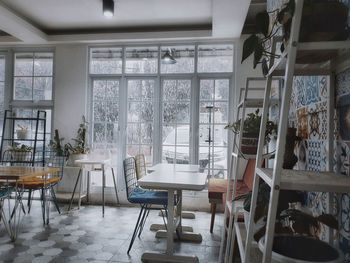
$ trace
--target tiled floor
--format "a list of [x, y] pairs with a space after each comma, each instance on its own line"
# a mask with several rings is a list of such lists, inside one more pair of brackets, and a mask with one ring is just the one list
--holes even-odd
[[[166, 239], [155, 239], [155, 232], [149, 231], [150, 223], [162, 223], [162, 218], [158, 216], [158, 211], [151, 211], [140, 239], [137, 238], [129, 255], [126, 253], [137, 217], [139, 212], [139, 208], [133, 207], [106, 207], [105, 217], [102, 219], [101, 206], [86, 206], [77, 211], [68, 213], [64, 212], [60, 215], [52, 209], [50, 225], [46, 227], [42, 226], [41, 209], [38, 201], [34, 201], [31, 214], [24, 217], [20, 234], [15, 242], [11, 242], [5, 231], [4, 226], [0, 224], [0, 262], [141, 262], [140, 258], [144, 251], [165, 251], [166, 245]], [[218, 214], [216, 218], [216, 223], [213, 234], [209, 234], [210, 214], [203, 212], [196, 212], [196, 219], [184, 219], [182, 224], [194, 227], [194, 232], [202, 234], [203, 240], [201, 244], [178, 242], [174, 245], [177, 253], [197, 255], [201, 262], [217, 262], [218, 258], [220, 242], [220, 226], [224, 215]], [[66, 211], [66, 207], [62, 207], [62, 211]]]

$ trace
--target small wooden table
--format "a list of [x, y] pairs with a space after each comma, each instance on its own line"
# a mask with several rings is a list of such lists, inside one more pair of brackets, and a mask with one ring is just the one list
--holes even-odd
[[[159, 189], [168, 191], [168, 209], [167, 242], [167, 249], [165, 253], [145, 253], [141, 256], [143, 261], [159, 261], [164, 262], [168, 261], [185, 262], [198, 262], [198, 258], [195, 256], [174, 255], [173, 249], [174, 247], [174, 231], [176, 230], [180, 237], [184, 235], [182, 232], [181, 218], [182, 202], [182, 190], [202, 191], [205, 187], [207, 182], [207, 175], [202, 173], [194, 172], [184, 172], [176, 169], [182, 165], [171, 165], [172, 168], [170, 168], [165, 172], [160, 169], [153, 172], [145, 176], [138, 181], [139, 185], [144, 188]], [[174, 212], [174, 195], [176, 191], [179, 201], [177, 207], [177, 218]], [[186, 236], [196, 238], [201, 237], [199, 234], [186, 234]]]
[[[14, 220], [13, 231], [10, 231], [9, 235], [13, 241], [16, 239], [18, 232], [21, 219], [21, 209], [22, 203], [21, 198], [23, 194], [24, 189], [19, 187], [19, 182], [25, 179], [29, 179], [35, 177], [44, 176], [61, 171], [59, 168], [49, 167], [33, 167], [11, 166], [0, 166], [0, 180], [6, 183], [15, 182], [15, 191], [16, 195], [15, 202], [15, 208], [19, 209], [18, 216], [15, 210], [14, 216]], [[51, 202], [46, 202], [46, 208], [45, 206], [46, 211], [47, 223], [49, 220], [49, 203]]]

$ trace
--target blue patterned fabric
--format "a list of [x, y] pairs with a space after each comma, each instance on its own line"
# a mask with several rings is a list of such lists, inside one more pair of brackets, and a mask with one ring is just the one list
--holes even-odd
[[13, 189], [14, 188], [0, 188], [0, 198], [2, 198], [6, 197], [12, 193]]
[[134, 203], [146, 204], [163, 205], [167, 205], [168, 201], [168, 193], [165, 191], [155, 191], [145, 190], [138, 187], [136, 187], [133, 192], [128, 199], [129, 202]]

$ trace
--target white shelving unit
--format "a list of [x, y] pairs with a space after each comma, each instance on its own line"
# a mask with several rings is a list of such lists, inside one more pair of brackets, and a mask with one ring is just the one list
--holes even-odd
[[[298, 43], [303, 4], [303, 0], [296, 0], [296, 5], [295, 12], [292, 23], [291, 34], [288, 47], [278, 60], [270, 59], [270, 70], [266, 79], [266, 83], [260, 132], [253, 191], [249, 224], [247, 232], [241, 223], [234, 221], [233, 231], [228, 234], [228, 244], [231, 251], [236, 237], [241, 257], [243, 263], [257, 262], [271, 263], [272, 249], [277, 208], [280, 189], [311, 191], [334, 193], [345, 193], [349, 192], [350, 186], [350, 177], [333, 172], [334, 108], [334, 65], [342, 58], [349, 58], [350, 50], [350, 41]], [[328, 91], [328, 151], [328, 172], [299, 171], [282, 169], [284, 155], [289, 111], [293, 80], [294, 75], [331, 75], [330, 87]], [[278, 129], [278, 135], [274, 165], [272, 169], [261, 167], [263, 156], [264, 137], [270, 100], [271, 81], [273, 76], [284, 76], [284, 85]], [[260, 178], [266, 182], [271, 188], [264, 250], [261, 258], [254, 256], [259, 253], [256, 248], [256, 242], [253, 241], [253, 221], [257, 200], [259, 182]], [[329, 57], [326, 62], [315, 64], [308, 64], [306, 60], [304, 64], [296, 64], [296, 56], [302, 52], [316, 56], [327, 53]], [[276, 43], [281, 40], [278, 38], [274, 38], [271, 51], [275, 53], [276, 47]], [[231, 252], [223, 258], [225, 262], [232, 262]], [[329, 205], [330, 209], [334, 206]], [[330, 202], [333, 198], [329, 198]]]
[[[236, 202], [232, 201], [236, 195], [239, 166], [240, 162], [239, 163], [238, 158], [253, 159], [257, 158], [255, 154], [245, 154], [241, 153], [242, 136], [238, 136], [243, 133], [243, 125], [240, 125], [240, 129], [239, 133], [234, 135], [233, 146], [232, 150], [228, 180], [224, 221], [224, 230], [222, 234], [220, 253], [220, 261], [224, 258], [225, 262], [231, 262], [233, 255], [233, 248], [234, 240], [225, 237], [230, 237], [236, 233], [240, 240], [245, 240], [246, 234], [245, 225], [241, 223], [237, 222], [238, 216], [242, 216], [242, 201]], [[253, 109], [262, 108], [264, 104], [263, 98], [261, 97], [265, 90], [264, 83], [265, 85], [265, 78], [247, 78], [245, 87], [240, 89], [239, 100], [238, 107], [236, 113], [235, 121], [241, 119], [241, 124], [243, 124], [246, 114], [247, 109]], [[239, 250], [242, 258], [244, 255], [244, 242], [239, 242]], [[279, 99], [273, 99], [269, 101], [271, 104], [279, 104]], [[230, 214], [229, 219], [229, 226], [226, 225], [226, 220], [228, 213]], [[256, 251], [252, 254], [257, 255], [261, 254], [256, 245]], [[229, 193], [232, 185], [232, 180], [234, 180], [232, 195]], [[272, 154], [267, 154], [263, 156], [266, 158]], [[225, 244], [225, 239], [226, 241], [226, 247]], [[260, 98], [255, 98], [260, 96]]]

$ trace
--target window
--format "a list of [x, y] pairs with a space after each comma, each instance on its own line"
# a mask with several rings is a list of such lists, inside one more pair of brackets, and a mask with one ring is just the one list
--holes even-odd
[[[111, 151], [115, 151], [114, 160], [118, 175], [123, 176], [122, 158], [142, 153], [145, 155], [148, 166], [161, 162], [174, 163], [199, 163], [202, 168], [208, 169], [210, 162], [213, 176], [218, 177], [224, 177], [227, 173], [227, 159], [228, 131], [223, 128], [229, 121], [229, 106], [233, 99], [229, 97], [230, 84], [233, 73], [233, 44], [200, 44], [158, 45], [141, 46], [126, 46], [94, 47], [90, 48], [90, 76], [92, 81], [91, 104], [92, 143], [94, 149]], [[207, 110], [206, 106], [213, 106], [212, 127], [214, 142], [214, 146], [209, 158], [207, 141], [209, 123]], [[176, 60], [176, 64], [163, 64], [161, 58], [169, 49]], [[114, 87], [115, 92], [111, 95], [108, 87]], [[95, 185], [102, 185], [97, 180]]]
[[195, 47], [193, 46], [162, 46], [161, 49], [161, 55], [162, 57], [165, 53], [165, 52], [170, 50], [172, 55], [176, 60], [176, 64], [165, 64], [161, 63], [161, 73], [193, 73], [194, 71], [194, 61]]
[[30, 100], [34, 101], [47, 100], [52, 100], [53, 59], [53, 53], [16, 53], [15, 56], [14, 83], [14, 94], [13, 96], [14, 100]]
[[142, 153], [145, 155], [147, 165], [152, 165], [153, 161], [153, 135], [154, 109], [153, 104], [155, 85], [155, 80], [152, 79], [148, 80], [136, 80], [132, 79], [127, 81], [127, 89], [128, 93], [127, 106], [127, 155], [132, 156]]
[[4, 103], [5, 89], [5, 56], [1, 55], [0, 56], [0, 137], [2, 136], [3, 122], [4, 113], [5, 107]]
[[198, 67], [197, 71], [201, 73], [210, 72], [233, 72], [233, 45], [198, 45]]
[[[53, 101], [53, 52], [16, 52], [14, 56], [13, 95], [12, 110], [15, 113], [17, 117], [32, 118], [37, 116], [37, 110], [46, 111], [46, 129], [45, 133], [46, 145], [48, 144], [51, 136]], [[22, 121], [22, 125], [26, 127], [33, 133], [35, 132], [35, 121]], [[44, 128], [41, 122], [38, 133], [38, 139], [43, 139]]]
[[[200, 79], [200, 88], [199, 121], [199, 163], [201, 167], [207, 169], [210, 167], [211, 172], [210, 173], [213, 177], [221, 178], [225, 177], [227, 172], [227, 132], [224, 128], [228, 122], [229, 94], [229, 79]], [[211, 132], [211, 139], [212, 147], [209, 154], [209, 127]]]
[[164, 79], [162, 87], [163, 96], [162, 103], [162, 121], [163, 135], [162, 158], [163, 162], [174, 163], [190, 163], [190, 154], [189, 150], [190, 140], [190, 111], [191, 89], [191, 80], [175, 79], [177, 80], [169, 79]]
[[156, 47], [148, 47], [146, 48], [126, 48], [126, 61], [125, 72], [128, 73], [157, 73], [158, 69], [158, 48]]
[[121, 74], [122, 72], [122, 49], [120, 48], [92, 48], [90, 54], [90, 73], [93, 74]]

